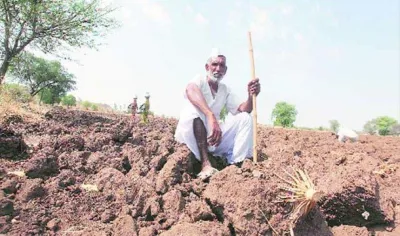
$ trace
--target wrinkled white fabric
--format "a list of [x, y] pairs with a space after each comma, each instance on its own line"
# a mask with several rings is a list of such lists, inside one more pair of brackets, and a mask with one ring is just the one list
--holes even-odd
[[212, 48], [211, 52], [209, 56], [210, 58], [214, 57], [218, 57], [219, 55], [223, 55], [223, 54], [219, 48]]
[[[238, 108], [241, 103], [236, 95], [232, 93], [228, 87], [224, 83], [219, 83], [218, 91], [214, 99], [209, 86], [205, 77], [201, 76], [196, 76], [191, 82], [195, 83], [200, 89], [208, 105], [218, 120], [220, 119], [220, 112], [224, 105], [226, 105], [228, 110], [232, 115], [227, 116], [225, 122], [220, 122], [220, 126], [222, 133], [222, 139], [220, 145], [216, 147], [212, 146], [208, 147], [209, 152], [216, 156], [225, 156], [230, 164], [243, 161], [247, 157], [252, 157], [252, 120], [250, 114], [246, 113], [239, 113]], [[211, 129], [208, 125], [208, 121], [203, 113], [189, 101], [185, 92], [184, 99], [184, 107], [181, 113], [175, 134], [175, 138], [178, 142], [186, 144], [190, 150], [194, 153], [195, 157], [200, 161], [200, 154], [194, 134], [193, 125], [193, 120], [198, 117], [202, 120], [206, 127], [207, 132], [207, 136], [211, 136]]]
[[348, 139], [352, 141], [353, 142], [357, 141], [359, 136], [358, 135], [356, 132], [350, 129], [342, 127], [340, 127], [337, 134], [338, 135], [338, 139], [340, 142], [344, 142]]

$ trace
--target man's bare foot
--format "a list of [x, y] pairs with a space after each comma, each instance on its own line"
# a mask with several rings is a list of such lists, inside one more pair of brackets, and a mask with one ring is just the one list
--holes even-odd
[[196, 176], [202, 180], [205, 180], [212, 176], [214, 174], [218, 172], [219, 171], [211, 166], [205, 166], [207, 167], [203, 167], [202, 171]]

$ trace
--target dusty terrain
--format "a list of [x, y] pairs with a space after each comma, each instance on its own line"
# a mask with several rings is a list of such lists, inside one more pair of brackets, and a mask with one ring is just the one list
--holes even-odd
[[279, 235], [289, 235], [289, 220], [292, 204], [277, 203], [278, 187], [282, 182], [275, 174], [284, 176], [283, 169], [290, 171], [290, 166], [307, 170], [317, 189], [324, 192], [323, 197], [309, 215], [300, 219], [294, 229], [294, 235], [400, 235], [399, 223], [400, 209], [400, 137], [360, 136], [360, 143], [338, 143], [334, 135], [329, 132], [306, 131], [271, 128], [259, 128], [258, 145], [263, 160], [255, 164], [247, 160], [240, 166], [225, 166], [223, 160], [214, 160], [220, 171], [207, 182], [195, 179], [200, 167], [187, 148], [174, 142], [173, 135], [177, 120], [157, 117], [151, 119], [149, 124], [133, 123], [126, 117], [58, 109], [50, 110], [40, 121], [25, 121], [17, 117], [0, 126], [0, 234], [11, 235], [219, 235], [272, 235], [274, 231]]

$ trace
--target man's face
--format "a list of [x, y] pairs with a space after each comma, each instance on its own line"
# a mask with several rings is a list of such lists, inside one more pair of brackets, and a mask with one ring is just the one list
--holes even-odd
[[219, 81], [218, 82], [223, 78], [226, 73], [227, 69], [226, 62], [226, 58], [223, 56], [219, 56], [217, 57], [211, 58], [206, 65], [206, 70], [208, 73], [209, 77], [215, 81]]

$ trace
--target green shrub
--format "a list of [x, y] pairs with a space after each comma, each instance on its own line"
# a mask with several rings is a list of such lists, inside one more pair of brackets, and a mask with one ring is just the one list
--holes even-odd
[[87, 110], [89, 109], [90, 106], [91, 108], [91, 103], [88, 101], [84, 101], [80, 104]]
[[98, 105], [93, 103], [91, 105], [91, 109], [94, 111], [98, 111]]
[[64, 105], [69, 107], [70, 106], [76, 106], [76, 98], [72, 95], [67, 95], [63, 97], [62, 96], [61, 103]]

